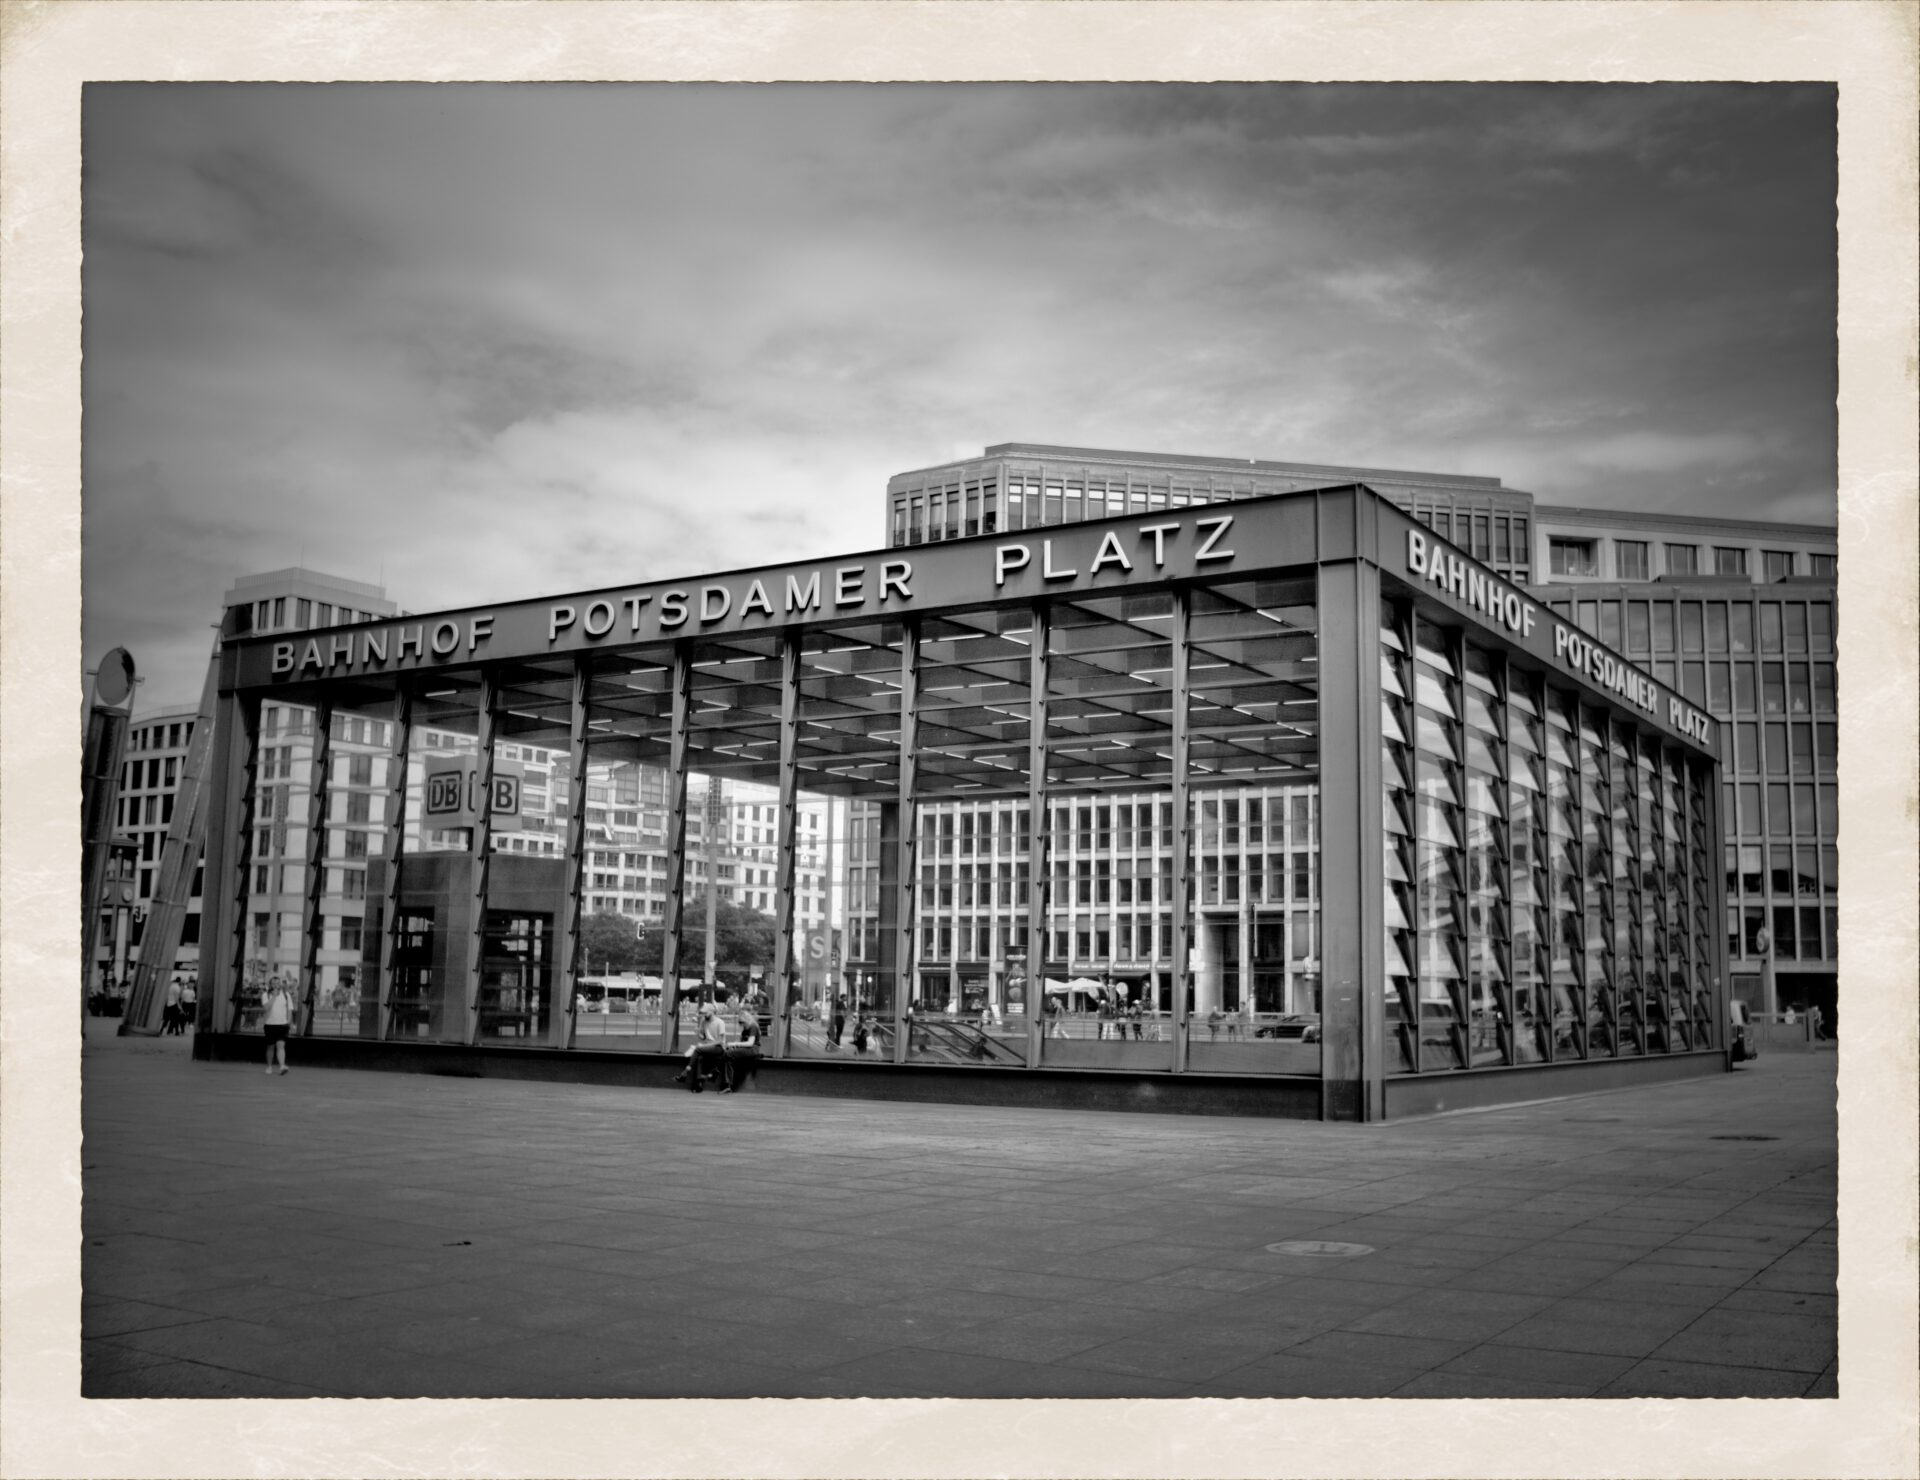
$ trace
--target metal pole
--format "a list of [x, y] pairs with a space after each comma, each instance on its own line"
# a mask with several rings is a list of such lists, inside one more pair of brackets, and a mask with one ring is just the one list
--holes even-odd
[[[675, 650], [671, 675], [671, 709], [668, 775], [666, 900], [663, 930], [660, 1052], [671, 1053], [675, 1047], [681, 958], [683, 950], [683, 916], [685, 869], [685, 829], [688, 794], [686, 766], [688, 747], [692, 681], [691, 655], [684, 644]], [[584, 780], [576, 799], [584, 805]]]
[[703, 984], [707, 989], [717, 989], [717, 867], [719, 852], [717, 832], [725, 823], [726, 814], [718, 777], [709, 775], [705, 815], [704, 837], [706, 862], [705, 970]]

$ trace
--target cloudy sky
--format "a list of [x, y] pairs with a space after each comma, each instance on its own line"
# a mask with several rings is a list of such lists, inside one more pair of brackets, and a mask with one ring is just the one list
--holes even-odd
[[84, 621], [87, 662], [124, 644], [147, 675], [142, 711], [196, 698], [221, 595], [236, 576], [298, 564], [378, 584], [408, 610], [431, 610], [878, 546], [886, 477], [1010, 439], [1494, 475], [1549, 502], [1823, 521], [1834, 519], [1834, 110], [1827, 86], [267, 86], [94, 86], [85, 101]]

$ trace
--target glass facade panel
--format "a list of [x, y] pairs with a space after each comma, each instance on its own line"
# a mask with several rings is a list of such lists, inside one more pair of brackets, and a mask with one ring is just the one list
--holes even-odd
[[[1193, 593], [1189, 623], [1189, 771], [1200, 891], [1191, 924], [1193, 970], [1189, 995], [1188, 1068], [1202, 1072], [1319, 1073], [1321, 1015], [1316, 831], [1318, 806], [1317, 618], [1311, 581], [1229, 583]], [[1268, 860], [1290, 859], [1293, 863], [1273, 868]]]
[[1415, 902], [1417, 838], [1412, 703], [1415, 688], [1411, 610], [1389, 601], [1382, 603], [1380, 626], [1383, 752], [1382, 756], [1385, 890], [1385, 1002], [1386, 1072], [1414, 1073], [1420, 1066], [1420, 1025], [1415, 927], [1420, 914]]

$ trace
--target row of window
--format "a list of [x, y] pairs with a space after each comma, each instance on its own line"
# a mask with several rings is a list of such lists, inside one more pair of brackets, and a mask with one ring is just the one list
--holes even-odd
[[1471, 511], [1452, 506], [1428, 505], [1417, 498], [1411, 511], [1414, 517], [1482, 562], [1491, 565], [1521, 582], [1527, 581], [1531, 562], [1529, 517], [1498, 510], [1486, 512]]
[[238, 616], [237, 627], [240, 632], [267, 632], [291, 627], [302, 630], [371, 621], [381, 614], [349, 606], [304, 598], [282, 596], [239, 605], [234, 609]]
[[944, 489], [893, 497], [891, 543], [897, 547], [997, 532], [1056, 525], [1228, 501], [1299, 486], [1293, 483], [1272, 488], [1183, 486], [1098, 478], [1064, 479], [1008, 473], [998, 482], [953, 484]]
[[1723, 765], [1733, 772], [1744, 775], [1809, 776], [1834, 773], [1836, 762], [1837, 721], [1819, 721], [1771, 722], [1736, 721], [1730, 726], [1735, 740], [1731, 756], [1723, 756]]
[[1824, 654], [1833, 652], [1833, 607], [1830, 601], [1701, 601], [1611, 600], [1549, 601], [1550, 608], [1609, 646], [1630, 655], [1647, 654]]
[[[1702, 546], [1690, 543], [1665, 543], [1660, 546], [1662, 575], [1684, 577], [1709, 573], [1719, 576], [1749, 576], [1751, 551], [1747, 546], [1708, 546], [1709, 565], [1701, 564]], [[1603, 542], [1595, 537], [1548, 536], [1550, 575], [1593, 578], [1601, 577], [1600, 548]], [[1760, 578], [1768, 584], [1801, 575], [1832, 578], [1836, 573], [1835, 556], [1829, 553], [1771, 549], [1760, 550]], [[1622, 581], [1649, 581], [1655, 577], [1651, 542], [1613, 538], [1613, 569], [1609, 577]]]
[[144, 760], [123, 761], [120, 790], [124, 792], [146, 790], [173, 789], [177, 784], [179, 757], [155, 757]]
[[161, 725], [149, 724], [130, 730], [127, 749], [134, 751], [155, 750], [184, 750], [190, 742], [194, 721], [184, 721]]
[[171, 823], [174, 807], [174, 795], [169, 793], [139, 797], [120, 796], [117, 803], [117, 829], [124, 830], [131, 828], [163, 826]]

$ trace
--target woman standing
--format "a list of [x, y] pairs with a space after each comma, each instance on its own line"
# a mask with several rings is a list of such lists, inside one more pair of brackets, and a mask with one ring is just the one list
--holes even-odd
[[276, 976], [271, 983], [264, 1003], [263, 1026], [267, 1048], [267, 1075], [288, 1073], [286, 1061], [286, 1044], [292, 1020], [292, 1000], [285, 983]]

